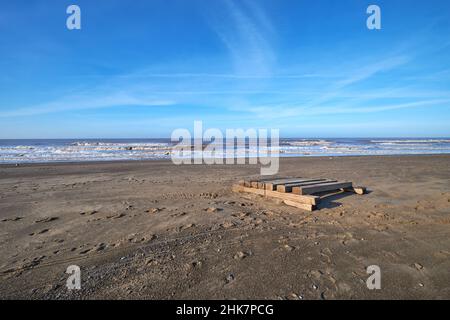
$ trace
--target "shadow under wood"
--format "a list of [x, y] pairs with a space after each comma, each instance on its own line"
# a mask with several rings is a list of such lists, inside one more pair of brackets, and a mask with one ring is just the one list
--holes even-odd
[[341, 191], [331, 192], [325, 192], [314, 194], [321, 197], [320, 203], [319, 203], [317, 207], [320, 211], [320, 209], [329, 208], [335, 208], [341, 206], [341, 203], [335, 201], [343, 198], [349, 196], [355, 196], [355, 194], [351, 192]]

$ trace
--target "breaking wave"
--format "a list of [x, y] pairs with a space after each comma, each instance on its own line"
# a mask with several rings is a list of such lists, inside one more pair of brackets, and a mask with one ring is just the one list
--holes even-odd
[[[105, 140], [99, 139], [97, 140], [0, 140], [0, 163], [27, 163], [60, 162], [105, 161], [118, 160], [137, 160], [170, 159], [173, 145], [169, 139], [129, 139]], [[281, 139], [277, 149], [281, 157], [300, 156], [342, 156], [375, 155], [429, 154], [450, 154], [450, 139], [442, 138], [418, 138], [416, 139]], [[258, 150], [254, 145], [244, 145], [234, 146], [234, 153], [237, 157], [258, 156]], [[268, 149], [267, 152], [275, 151], [271, 148], [262, 147], [259, 151]], [[223, 157], [228, 156], [224, 151]], [[207, 155], [206, 151], [203, 155]]]

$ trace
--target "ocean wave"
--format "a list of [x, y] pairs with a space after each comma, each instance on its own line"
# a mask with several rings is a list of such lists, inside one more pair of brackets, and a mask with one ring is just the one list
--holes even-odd
[[309, 139], [305, 139], [303, 140], [291, 140], [293, 141], [287, 140], [283, 140], [281, 144], [281, 145], [286, 146], [315, 146], [328, 145], [333, 143], [331, 141], [323, 140]]
[[450, 139], [406, 139], [404, 140], [372, 140], [369, 142], [380, 144], [390, 145], [401, 144], [412, 144], [410, 145], [419, 144], [429, 144], [442, 143], [447, 144], [445, 143], [450, 143]]
[[[266, 153], [271, 154], [278, 152], [281, 157], [300, 156], [344, 156], [367, 155], [426, 154], [450, 154], [450, 139], [432, 139], [425, 138], [421, 139], [285, 139], [281, 139], [279, 147], [263, 146], [259, 148], [252, 144], [226, 145], [227, 149], [217, 149], [215, 154], [208, 153], [208, 149], [198, 151], [188, 147], [182, 157], [200, 156], [209, 157], [213, 156], [220, 157], [254, 157]], [[40, 141], [28, 144], [18, 140], [17, 144], [9, 142], [3, 144], [0, 139], [0, 163], [57, 162], [108, 161], [119, 160], [136, 160], [169, 159], [174, 153], [172, 149], [173, 145], [167, 138], [167, 142], [155, 141], [68, 141], [58, 142], [52, 141], [44, 142]], [[204, 148], [210, 143], [203, 143]]]

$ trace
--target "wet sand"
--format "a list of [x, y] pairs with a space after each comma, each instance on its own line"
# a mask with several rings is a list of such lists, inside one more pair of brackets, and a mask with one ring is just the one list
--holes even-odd
[[[327, 178], [350, 181], [368, 188], [369, 194], [361, 196], [349, 193], [339, 193], [323, 200], [317, 211], [308, 212], [254, 196], [231, 193], [231, 186], [239, 180], [258, 176], [260, 167], [251, 165], [211, 166], [176, 166], [167, 161], [126, 162], [0, 166], [0, 298], [49, 299], [362, 299], [450, 299], [450, 156], [440, 156], [284, 158], [280, 160], [280, 175]], [[82, 290], [69, 291], [66, 287], [66, 268], [70, 265], [80, 265], [82, 277]], [[377, 264], [381, 269], [381, 290], [368, 290], [366, 267]]]

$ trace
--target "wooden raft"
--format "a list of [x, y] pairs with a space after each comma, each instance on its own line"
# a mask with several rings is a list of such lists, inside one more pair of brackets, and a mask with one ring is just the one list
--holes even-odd
[[256, 194], [264, 197], [273, 198], [281, 200], [287, 205], [310, 211], [315, 210], [320, 202], [321, 197], [313, 194], [335, 191], [338, 190], [349, 191], [361, 194], [365, 193], [365, 187], [354, 187], [352, 182], [345, 182], [328, 179], [289, 178], [282, 179], [271, 179], [249, 180], [241, 180], [238, 185], [233, 185], [233, 192], [239, 192]]

